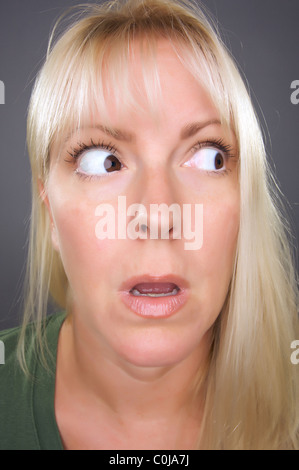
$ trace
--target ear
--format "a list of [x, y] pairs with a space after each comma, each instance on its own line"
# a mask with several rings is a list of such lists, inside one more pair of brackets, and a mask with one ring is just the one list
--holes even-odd
[[59, 246], [57, 232], [56, 226], [54, 221], [52, 212], [47, 192], [44, 182], [40, 179], [38, 181], [39, 194], [41, 199], [45, 205], [50, 219], [52, 244], [53, 244], [54, 250], [59, 251]]

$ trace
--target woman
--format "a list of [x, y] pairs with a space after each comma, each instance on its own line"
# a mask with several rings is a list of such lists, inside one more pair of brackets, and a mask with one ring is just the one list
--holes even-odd
[[[47, 58], [34, 87], [28, 115], [28, 147], [32, 166], [33, 198], [32, 223], [28, 271], [28, 289], [23, 328], [2, 333], [7, 358], [1, 376], [3, 418], [0, 442], [3, 448], [70, 449], [298, 449], [298, 371], [290, 360], [291, 342], [298, 337], [297, 286], [287, 234], [266, 160], [260, 129], [247, 92], [234, 63], [202, 11], [192, 5], [165, 0], [129, 0], [86, 9], [48, 50]], [[49, 294], [63, 311], [44, 320]], [[187, 227], [192, 235], [201, 234], [195, 249], [186, 249]], [[156, 205], [165, 204], [167, 211], [155, 212]], [[19, 365], [14, 362], [17, 338]]]

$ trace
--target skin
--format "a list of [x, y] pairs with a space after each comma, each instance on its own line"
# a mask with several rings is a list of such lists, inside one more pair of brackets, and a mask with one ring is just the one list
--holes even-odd
[[[125, 116], [118, 115], [112, 97], [109, 106], [112, 127], [135, 136], [131, 141], [123, 141], [104, 134], [100, 129], [81, 129], [65, 143], [60, 155], [56, 146], [52, 147], [49, 180], [41, 190], [52, 221], [52, 238], [55, 249], [60, 253], [71, 288], [72, 300], [68, 318], [63, 324], [59, 338], [56, 379], [55, 408], [57, 423], [66, 449], [190, 449], [194, 447], [199, 429], [202, 411], [200, 398], [194, 403], [190, 389], [200, 365], [204, 365], [210, 348], [212, 327], [220, 312], [226, 297], [231, 279], [239, 224], [239, 194], [237, 170], [237, 150], [234, 135], [216, 123], [208, 125], [184, 141], [179, 136], [186, 124], [219, 120], [219, 114], [204, 90], [181, 64], [168, 43], [160, 40], [157, 55], [162, 91], [159, 127], [149, 113], [137, 113], [132, 110]], [[101, 203], [110, 203], [117, 210], [117, 195], [126, 195], [128, 205], [138, 202], [149, 208], [150, 203], [203, 204], [203, 246], [198, 251], [184, 250], [184, 240], [150, 239], [98, 240], [95, 235], [95, 208]], [[133, 314], [120, 300], [118, 294], [121, 283], [131, 277], [146, 273], [158, 275], [174, 273], [186, 279], [189, 285], [189, 296], [186, 304], [172, 317], [160, 319], [145, 319]], [[126, 168], [102, 178], [85, 179], [75, 173], [78, 163], [69, 163], [69, 151], [79, 142], [89, 143], [91, 139], [115, 145]], [[226, 172], [213, 173], [190, 164], [196, 144], [213, 138], [231, 146], [233, 156], [225, 160]], [[132, 68], [136, 80], [141, 76], [140, 64], [136, 58]]]

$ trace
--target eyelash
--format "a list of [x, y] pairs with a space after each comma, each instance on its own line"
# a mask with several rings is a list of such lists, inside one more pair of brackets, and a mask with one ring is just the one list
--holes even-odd
[[74, 160], [78, 159], [84, 151], [92, 149], [101, 148], [99, 149], [107, 150], [113, 154], [114, 156], [118, 153], [117, 149], [113, 145], [104, 143], [103, 141], [96, 143], [91, 139], [90, 144], [86, 144], [78, 141], [77, 148], [72, 148], [72, 152], [67, 152]]
[[227, 144], [226, 145], [224, 141], [222, 138], [216, 139], [210, 138], [212, 139], [206, 139], [208, 140], [201, 142], [197, 142], [199, 143], [192, 148], [195, 150], [197, 150], [201, 148], [208, 147], [215, 147], [223, 152], [228, 158], [233, 157], [235, 156], [231, 153], [233, 149], [231, 145]]
[[[91, 139], [89, 144], [78, 142], [77, 147], [74, 147], [71, 152], [69, 151], [67, 152], [72, 159], [71, 160], [65, 159], [67, 163], [73, 164], [85, 151], [98, 148], [109, 151], [119, 159], [120, 163], [124, 166], [121, 160], [118, 155], [118, 149], [110, 143], [108, 144], [103, 141], [96, 143]], [[227, 159], [231, 158], [235, 158], [235, 155], [232, 153], [233, 149], [231, 145], [225, 143], [222, 138], [216, 139], [211, 138], [201, 142], [199, 142], [190, 150], [194, 153], [202, 148], [214, 147], [223, 152], [223, 153]], [[208, 174], [220, 176], [223, 176], [232, 170], [225, 169], [221, 171], [217, 171], [209, 170], [205, 172]], [[82, 173], [78, 172], [76, 174], [81, 178], [90, 180], [94, 178], [99, 178], [99, 175], [86, 175]]]
[[[108, 144], [103, 141], [95, 142], [91, 138], [89, 144], [81, 142], [77, 142], [77, 147], [72, 148], [72, 151], [67, 152], [72, 159], [71, 160], [65, 159], [66, 162], [72, 164], [87, 150], [96, 149], [106, 150], [117, 157], [122, 165], [123, 165], [119, 157], [117, 148], [110, 143]], [[76, 175], [85, 180], [90, 180], [94, 178], [99, 178], [99, 175], [86, 175], [77, 171]]]
[[[198, 142], [192, 149], [194, 153], [199, 150], [203, 148], [206, 148], [213, 147], [223, 152], [223, 153], [227, 159], [233, 159], [235, 158], [235, 154], [233, 152], [233, 147], [230, 145], [225, 143], [223, 139], [222, 138], [216, 139], [211, 138], [206, 140], [202, 142]], [[226, 168], [227, 169], [225, 169], [221, 171], [214, 170], [216, 171], [210, 170], [206, 171], [207, 174], [214, 176], [223, 176], [230, 172], [231, 170]]]

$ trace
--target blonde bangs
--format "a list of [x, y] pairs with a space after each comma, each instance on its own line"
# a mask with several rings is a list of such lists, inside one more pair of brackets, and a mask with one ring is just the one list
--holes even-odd
[[[28, 144], [30, 148], [39, 149], [32, 166], [39, 169], [39, 177], [44, 179], [48, 173], [50, 150], [53, 143], [65, 139], [65, 136], [81, 128], [84, 122], [95, 124], [100, 120], [102, 126], [110, 127], [109, 103], [113, 102], [120, 116], [131, 110], [141, 113], [150, 113], [158, 123], [161, 94], [161, 88], [156, 58], [157, 42], [162, 39], [167, 40], [183, 64], [200, 84], [205, 88], [219, 112], [222, 123], [235, 131], [236, 121], [232, 104], [236, 101], [234, 96], [229, 96], [227, 90], [234, 90], [235, 77], [231, 73], [232, 62], [227, 51], [220, 51], [214, 31], [207, 22], [200, 29], [192, 16], [186, 15], [187, 26], [179, 19], [165, 1], [164, 17], [161, 13], [161, 1], [155, 15], [153, 2], [150, 10], [151, 20], [147, 17], [146, 6], [140, 1], [139, 22], [137, 13], [131, 16], [129, 6], [122, 16], [112, 9], [108, 11], [97, 5], [91, 5], [87, 10], [89, 15], [73, 24], [63, 36], [49, 49], [47, 60], [37, 80], [29, 111]], [[134, 75], [134, 64], [137, 60], [141, 62], [142, 80], [138, 80]], [[42, 99], [43, 107], [38, 106]], [[139, 48], [133, 47], [138, 42]], [[32, 142], [35, 137], [38, 141]]]

